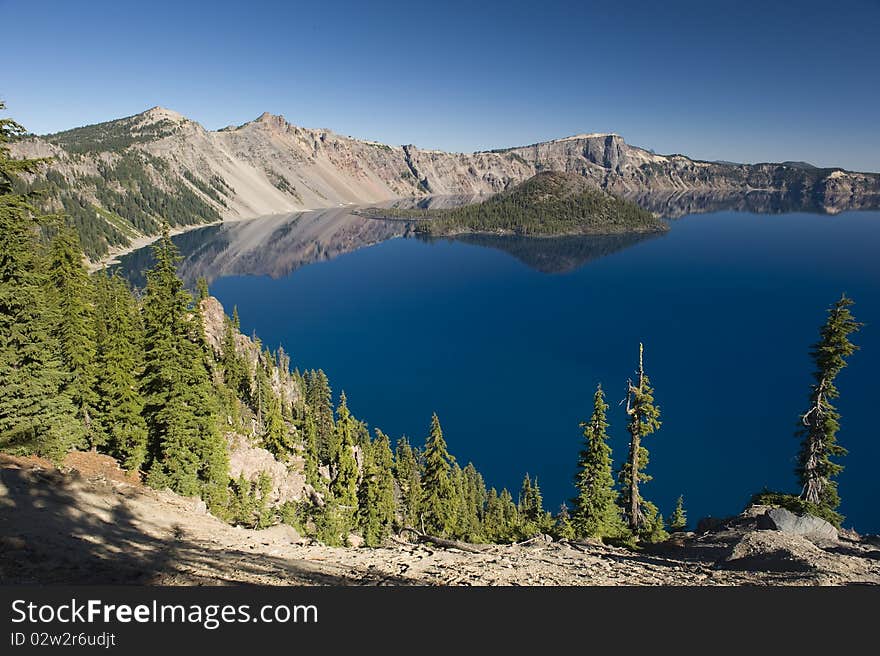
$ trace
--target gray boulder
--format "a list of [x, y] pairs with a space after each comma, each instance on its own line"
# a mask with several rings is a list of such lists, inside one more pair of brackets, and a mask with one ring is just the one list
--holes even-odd
[[757, 518], [757, 528], [764, 530], [774, 530], [803, 537], [813, 542], [836, 542], [838, 538], [838, 531], [833, 525], [823, 519], [809, 514], [797, 515], [785, 508], [773, 508]]

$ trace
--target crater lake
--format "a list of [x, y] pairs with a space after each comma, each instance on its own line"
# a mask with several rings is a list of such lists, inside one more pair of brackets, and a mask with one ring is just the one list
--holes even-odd
[[[671, 221], [671, 231], [660, 236], [574, 237], [538, 239], [480, 236], [430, 241], [412, 237], [403, 223], [364, 219], [339, 209], [212, 226], [174, 237], [184, 257], [180, 271], [191, 286], [203, 275], [229, 315], [237, 305], [244, 334], [256, 333], [268, 348], [284, 347], [299, 370], [321, 368], [328, 374], [335, 396], [344, 389], [354, 415], [396, 439], [405, 434], [417, 445], [425, 440], [433, 411], [439, 416], [451, 451], [462, 466], [471, 460], [491, 486], [509, 488], [516, 498], [524, 473], [538, 479], [547, 509], [554, 512], [574, 494], [573, 474], [597, 383], [606, 390], [615, 463], [625, 458], [628, 440], [623, 401], [627, 379], [635, 374], [640, 341], [645, 345], [645, 365], [661, 410], [662, 428], [645, 441], [651, 456], [643, 492], [667, 517], [683, 494], [691, 528], [700, 517], [736, 514], [762, 488], [798, 492], [794, 471], [799, 445], [795, 432], [808, 400], [813, 366], [809, 354], [829, 306], [844, 292], [855, 301], [854, 315], [866, 325], [852, 339], [860, 346], [839, 378], [840, 443], [849, 450], [839, 482], [845, 524], [863, 532], [880, 532], [876, 464], [880, 459], [876, 414], [880, 355], [880, 212], [755, 214], [738, 210], [686, 215]], [[151, 260], [148, 248], [122, 257], [119, 268], [137, 285]]]

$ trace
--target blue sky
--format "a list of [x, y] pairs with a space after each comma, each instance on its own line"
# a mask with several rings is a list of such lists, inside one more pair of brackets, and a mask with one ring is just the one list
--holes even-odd
[[748, 161], [802, 160], [860, 170], [880, 170], [880, 1], [871, 0], [814, 3], [685, 1], [645, 2], [412, 2], [226, 2], [173, 2], [0, 0], [5, 68], [0, 83], [9, 114], [34, 132], [43, 133], [133, 114], [155, 105], [170, 107], [213, 129], [250, 120], [264, 111], [282, 114], [292, 123], [390, 143], [463, 151], [518, 145], [584, 132], [618, 132], [630, 142], [664, 153], [679, 152], [700, 158]]

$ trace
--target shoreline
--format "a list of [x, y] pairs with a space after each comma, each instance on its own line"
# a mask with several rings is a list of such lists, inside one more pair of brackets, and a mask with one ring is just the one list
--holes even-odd
[[[119, 263], [119, 258], [150, 245], [160, 238], [161, 234], [143, 235], [132, 239], [128, 246], [116, 246], [109, 249], [108, 253], [97, 261], [87, 261], [86, 265], [89, 275]], [[191, 224], [183, 226], [177, 226], [169, 230], [169, 235], [173, 237], [182, 234], [203, 228], [220, 225], [250, 221], [264, 218], [293, 215], [308, 212], [324, 210], [332, 208], [308, 208], [296, 211], [247, 217], [226, 218], [216, 221], [205, 223]]]

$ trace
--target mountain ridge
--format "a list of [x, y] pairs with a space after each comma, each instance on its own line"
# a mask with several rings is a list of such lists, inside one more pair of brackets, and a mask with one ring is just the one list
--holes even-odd
[[174, 227], [332, 207], [382, 202], [396, 198], [432, 195], [491, 195], [547, 170], [574, 173], [589, 179], [594, 186], [615, 194], [677, 190], [778, 191], [797, 195], [830, 212], [880, 203], [880, 174], [853, 172], [838, 168], [807, 168], [782, 164], [736, 164], [704, 162], [681, 155], [660, 155], [630, 144], [615, 133], [585, 133], [530, 145], [469, 153], [452, 153], [407, 145], [391, 145], [340, 135], [328, 129], [303, 128], [267, 111], [248, 123], [211, 131], [176, 111], [157, 106], [136, 115], [46, 135], [31, 135], [12, 144], [16, 157], [53, 157], [47, 172], [27, 181], [32, 190], [47, 186], [44, 209], [71, 214], [92, 260], [141, 236], [157, 234], [164, 219]]

